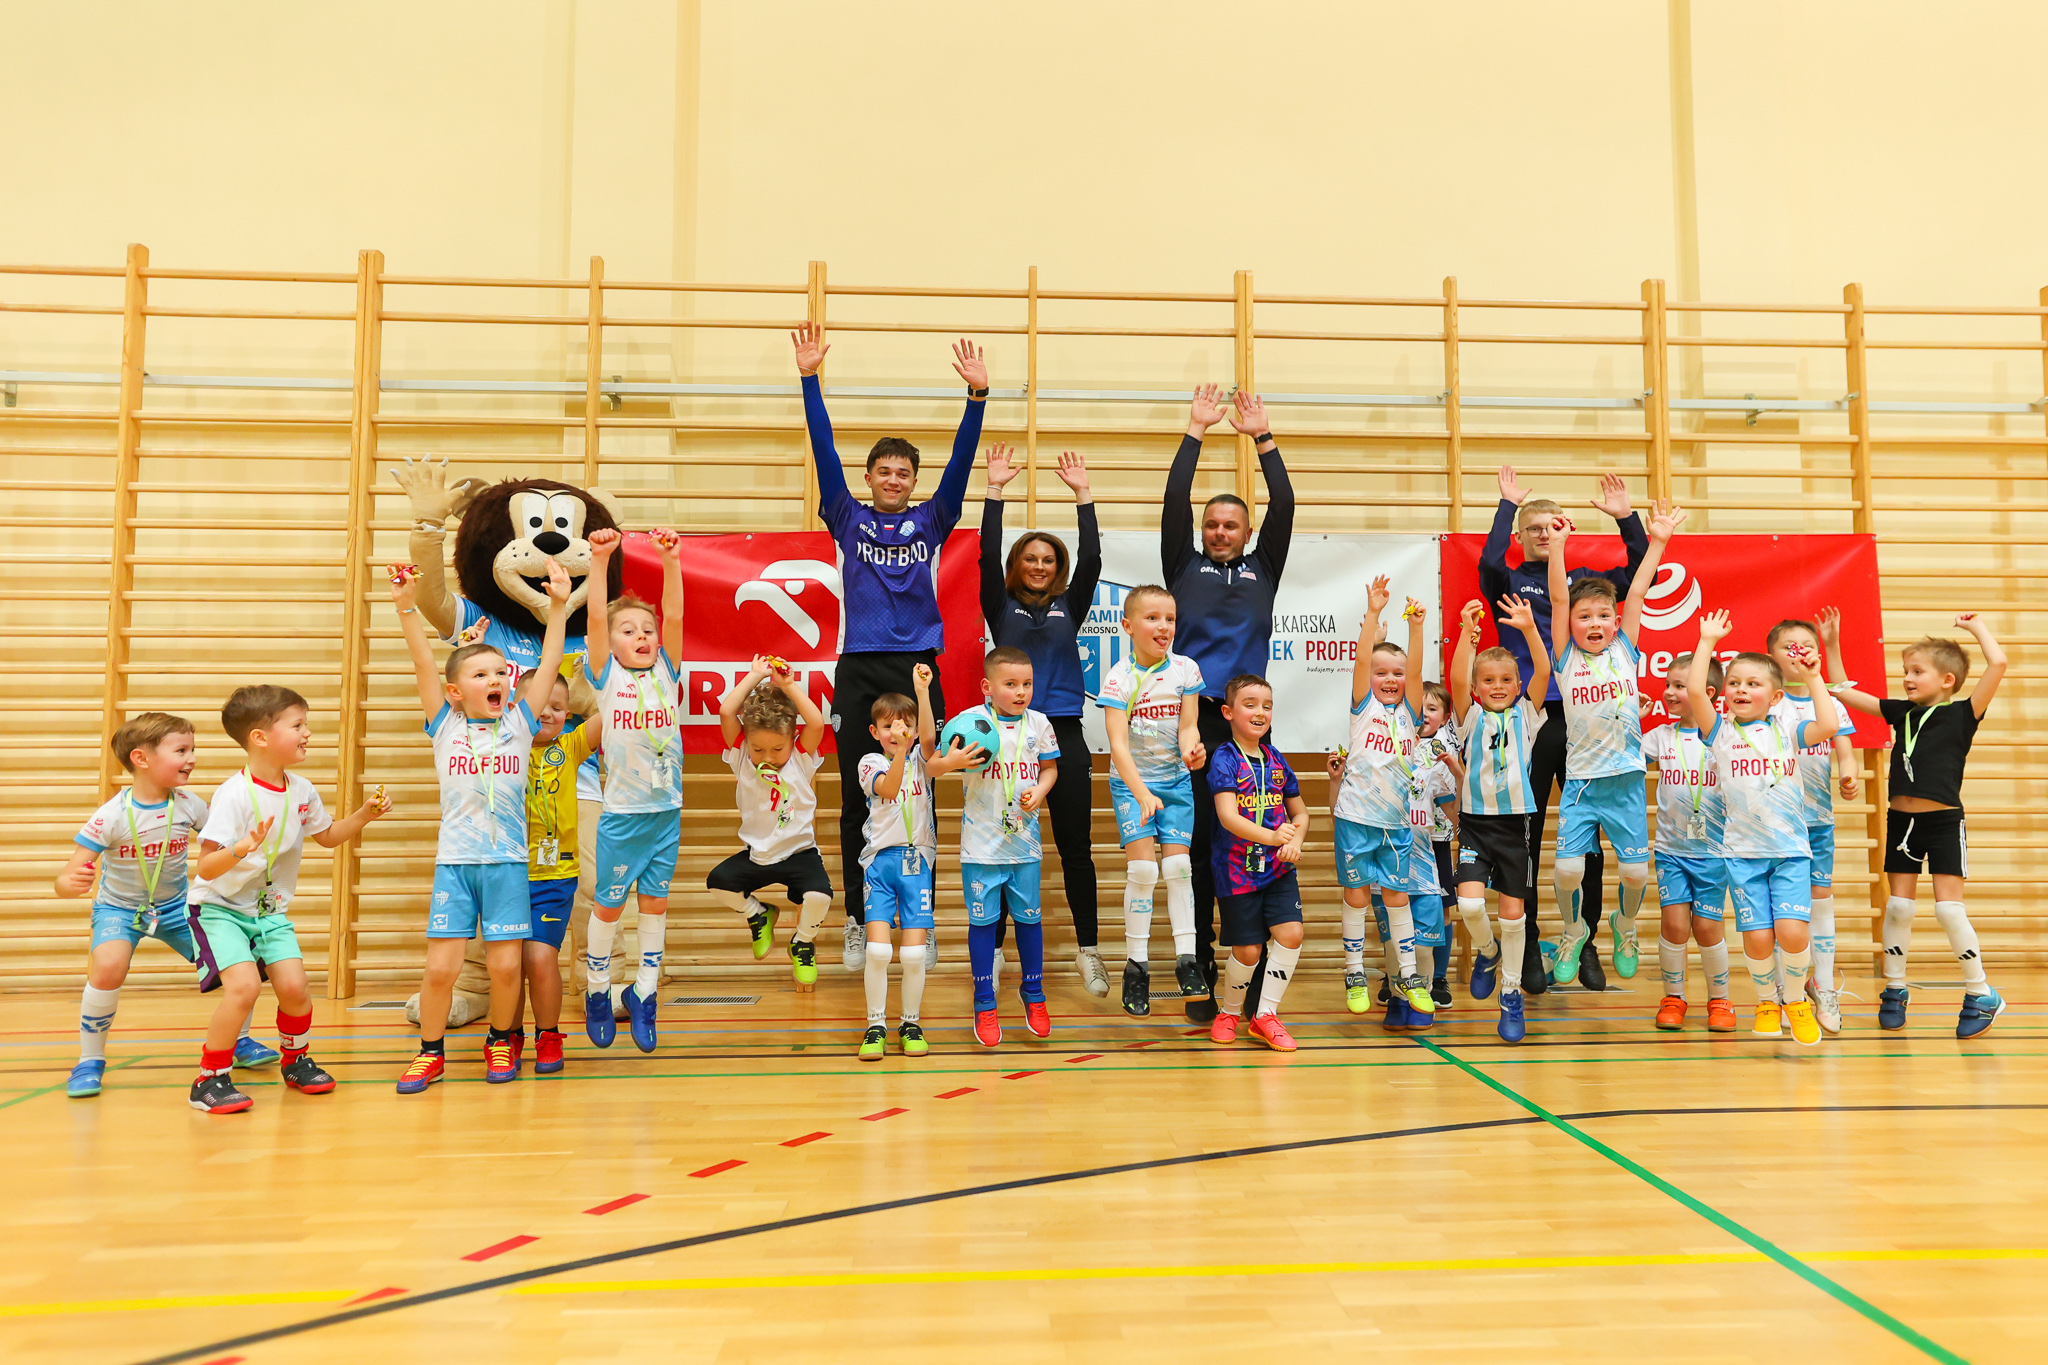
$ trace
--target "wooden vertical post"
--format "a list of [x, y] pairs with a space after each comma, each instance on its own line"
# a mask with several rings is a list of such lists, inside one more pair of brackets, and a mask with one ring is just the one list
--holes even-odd
[[[344, 815], [362, 804], [367, 738], [368, 593], [377, 439], [376, 416], [380, 401], [382, 286], [384, 260], [381, 251], [359, 251], [348, 487], [348, 521], [344, 566], [342, 685], [340, 689], [337, 808]], [[351, 841], [335, 849], [332, 865], [326, 995], [333, 1000], [354, 995], [357, 935], [357, 885], [361, 866], [359, 841]]]
[[1456, 277], [1446, 277], [1443, 282], [1444, 308], [1443, 322], [1444, 342], [1444, 405], [1447, 440], [1446, 449], [1446, 472], [1449, 503], [1448, 531], [1454, 535], [1462, 530], [1463, 501], [1461, 384], [1458, 298]]
[[[1852, 525], [1857, 533], [1874, 534], [1872, 445], [1869, 427], [1867, 359], [1862, 285], [1853, 283], [1844, 287], [1843, 297], [1849, 308], [1845, 317], [1847, 404], [1853, 496], [1856, 502]], [[1866, 790], [1872, 807], [1866, 823], [1870, 844], [1867, 867], [1875, 879], [1871, 886], [1871, 938], [1875, 973], [1881, 977], [1883, 969], [1883, 933], [1882, 906], [1885, 898], [1884, 849], [1884, 821], [1888, 798], [1888, 771], [1885, 762], [1876, 761]], [[1882, 634], [1882, 603], [1876, 629]]]
[[[810, 261], [808, 272], [807, 320], [823, 328], [827, 317], [827, 269], [825, 261]], [[809, 436], [806, 428], [803, 466], [805, 483], [802, 527], [808, 531], [819, 526], [818, 513], [820, 497], [815, 459], [809, 448]]]
[[136, 496], [133, 486], [139, 471], [140, 416], [144, 370], [148, 251], [142, 244], [127, 247], [116, 452], [110, 522], [109, 596], [98, 787], [102, 801], [112, 795], [120, 768], [107, 742], [125, 718], [128, 683], [126, 668], [130, 657], [131, 596], [134, 578]]
[[603, 317], [603, 262], [601, 257], [593, 255], [589, 266], [586, 374], [586, 405], [584, 423], [583, 485], [587, 488], [597, 484], [599, 472], [599, 415], [602, 399]]
[[1641, 294], [1647, 306], [1644, 312], [1643, 335], [1644, 416], [1649, 440], [1647, 449], [1649, 494], [1653, 498], [1670, 499], [1672, 486], [1668, 322], [1665, 282], [1660, 279], [1644, 280]]
[[1038, 431], [1038, 268], [1034, 265], [1029, 268], [1027, 286], [1027, 341], [1026, 408], [1026, 492], [1027, 512], [1025, 525], [1032, 528], [1038, 526], [1037, 503], [1038, 474], [1037, 455]]
[[[1237, 271], [1235, 277], [1234, 323], [1234, 364], [1236, 390], [1245, 393], [1254, 393], [1253, 338], [1253, 279], [1251, 271]], [[1256, 525], [1257, 491], [1255, 448], [1249, 435], [1238, 432], [1236, 444], [1236, 493], [1253, 512], [1253, 524]]]

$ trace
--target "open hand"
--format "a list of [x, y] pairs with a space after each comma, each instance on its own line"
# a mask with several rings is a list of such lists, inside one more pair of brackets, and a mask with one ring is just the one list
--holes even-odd
[[1372, 581], [1369, 592], [1368, 607], [1368, 619], [1377, 619], [1384, 611], [1391, 599], [1390, 580], [1387, 575], [1379, 575]]
[[992, 491], [1001, 491], [1021, 470], [1021, 465], [1016, 461], [1014, 448], [1004, 442], [994, 442], [989, 449], [987, 459], [987, 486]]
[[[265, 817], [243, 841], [238, 841], [234, 847], [238, 860], [262, 848], [275, 822], [276, 817]], [[244, 841], [250, 845], [246, 850], [241, 847]]]
[[547, 574], [547, 592], [551, 605], [566, 605], [572, 592], [572, 584], [566, 569], [550, 556], [545, 562]]
[[1061, 481], [1077, 494], [1087, 493], [1090, 489], [1089, 476], [1083, 457], [1075, 451], [1062, 451], [1059, 457], [1056, 472]]
[[968, 339], [962, 339], [953, 346], [954, 368], [971, 390], [983, 390], [989, 387], [988, 374], [983, 352]]
[[1653, 511], [1649, 531], [1649, 537], [1653, 543], [1662, 544], [1668, 542], [1686, 518], [1687, 512], [1674, 501], [1658, 500], [1652, 502]]
[[1732, 632], [1732, 620], [1729, 612], [1725, 608], [1703, 614], [1700, 618], [1700, 649], [1709, 650]]
[[1600, 494], [1592, 500], [1590, 505], [1618, 522], [1631, 514], [1632, 508], [1627, 482], [1620, 476], [1611, 473], [1601, 475]]
[[1498, 468], [1497, 475], [1500, 495], [1502, 499], [1518, 506], [1530, 496], [1530, 491], [1519, 483], [1515, 469], [1510, 465], [1503, 465]]
[[1223, 418], [1222, 392], [1220, 386], [1215, 384], [1198, 385], [1194, 391], [1190, 417], [1190, 432], [1199, 436]]
[[824, 328], [820, 325], [808, 321], [801, 323], [791, 335], [797, 366], [801, 376], [815, 375], [820, 369], [830, 345], [824, 341]]
[[410, 500], [413, 518], [416, 524], [439, 529], [451, 515], [458, 513], [486, 484], [482, 478], [465, 478], [451, 485], [448, 480], [448, 460], [444, 457], [438, 460], [406, 456], [401, 464], [390, 471]]
[[1239, 391], [1234, 398], [1234, 409], [1230, 419], [1234, 428], [1242, 434], [1253, 436], [1265, 435], [1270, 431], [1262, 399], [1258, 394]]
[[1832, 606], [1824, 606], [1817, 611], [1815, 617], [1818, 634], [1823, 645], [1831, 647], [1839, 645], [1840, 636], [1840, 610]]
[[1525, 599], [1517, 595], [1510, 594], [1502, 599], [1500, 604], [1508, 624], [1519, 630], [1533, 630], [1536, 625], [1532, 605]]
[[456, 648], [481, 642], [487, 634], [491, 624], [491, 617], [482, 616], [469, 626], [458, 633], [455, 640]]

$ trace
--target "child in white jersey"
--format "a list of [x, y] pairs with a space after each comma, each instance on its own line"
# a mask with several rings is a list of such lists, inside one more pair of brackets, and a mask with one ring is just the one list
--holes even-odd
[[1036, 1039], [1049, 1037], [1051, 1024], [1043, 990], [1043, 939], [1040, 882], [1042, 852], [1039, 812], [1056, 779], [1059, 747], [1048, 718], [1028, 706], [1033, 687], [1033, 665], [1024, 650], [1002, 645], [984, 658], [984, 713], [994, 732], [987, 763], [962, 769], [965, 788], [960, 853], [969, 919], [969, 950], [974, 982], [975, 1039], [984, 1047], [996, 1047], [1002, 1039], [995, 990], [995, 955], [1001, 918], [1007, 912], [1015, 926], [1021, 973], [1020, 991], [1028, 1030]]
[[1699, 644], [1686, 674], [1686, 714], [1708, 739], [1725, 805], [1722, 851], [1747, 965], [1758, 995], [1753, 1033], [1769, 1037], [1782, 1036], [1779, 998], [1794, 1038], [1803, 1045], [1817, 1045], [1822, 1034], [1804, 988], [1810, 967], [1810, 849], [1806, 834], [1804, 794], [1798, 771], [1798, 749], [1831, 739], [1837, 724], [1835, 702], [1816, 691], [1815, 719], [1799, 722], [1778, 708], [1785, 680], [1812, 685], [1818, 659], [1794, 646], [1791, 672], [1784, 675], [1769, 654], [1739, 653], [1723, 670], [1728, 713], [1722, 718], [1708, 692], [1711, 653], [1730, 630], [1729, 613], [1719, 610], [1702, 618]]
[[1130, 638], [1130, 653], [1105, 672], [1098, 690], [1111, 756], [1109, 787], [1127, 868], [1124, 908], [1126, 953], [1121, 1006], [1134, 1018], [1150, 1014], [1149, 938], [1155, 888], [1164, 878], [1175, 953], [1176, 984], [1184, 997], [1207, 996], [1210, 990], [1197, 960], [1190, 847], [1196, 796], [1192, 773], [1203, 769], [1207, 756], [1198, 731], [1199, 699], [1205, 685], [1199, 666], [1190, 658], [1170, 652], [1177, 628], [1176, 599], [1162, 586], [1133, 587], [1124, 600], [1123, 625]]
[[585, 677], [600, 694], [598, 712], [605, 730], [603, 804], [597, 830], [595, 901], [586, 949], [586, 1032], [595, 1046], [609, 1048], [616, 1034], [610, 999], [610, 961], [627, 894], [638, 889], [640, 964], [622, 999], [635, 1045], [647, 1053], [657, 1046], [656, 1007], [663, 958], [668, 897], [680, 843], [682, 744], [679, 723], [680, 692], [675, 660], [682, 647], [683, 593], [676, 532], [659, 527], [650, 534], [663, 562], [663, 586], [660, 610], [632, 596], [609, 602], [609, 559], [621, 543], [618, 531], [606, 529], [591, 533]]
[[[1528, 601], [1511, 595], [1499, 603], [1505, 622], [1522, 632], [1534, 667], [1525, 688], [1514, 655], [1500, 645], [1475, 654], [1487, 605], [1476, 598], [1465, 605], [1449, 677], [1454, 713], [1462, 718], [1464, 780], [1460, 787], [1459, 851], [1454, 875], [1459, 914], [1472, 938], [1475, 955], [1468, 988], [1474, 1000], [1485, 1000], [1500, 988], [1498, 1035], [1508, 1043], [1520, 1042], [1526, 1034], [1521, 976], [1528, 923], [1524, 907], [1535, 876], [1529, 857], [1529, 824], [1536, 810], [1530, 773], [1534, 743], [1545, 718], [1541, 701], [1547, 694], [1551, 666]], [[1484, 895], [1489, 885], [1499, 894], [1501, 928], [1497, 939], [1488, 918]]]
[[[1808, 982], [1821, 1028], [1830, 1035], [1840, 1031], [1841, 1019], [1835, 963], [1836, 931], [1832, 877], [1835, 858], [1835, 775], [1839, 770], [1842, 799], [1853, 801], [1858, 793], [1860, 766], [1850, 739], [1855, 729], [1849, 708], [1836, 705], [1840, 728], [1831, 741], [1801, 749], [1800, 764], [1813, 876], [1811, 915], [1813, 970]], [[1822, 657], [1818, 626], [1806, 620], [1788, 619], [1773, 626], [1766, 639], [1766, 650], [1785, 672], [1796, 647]], [[1810, 687], [1793, 683], [1788, 675], [1782, 705], [1797, 720], [1813, 719], [1815, 713]]]
[[[1464, 779], [1460, 740], [1449, 689], [1442, 682], [1426, 681], [1417, 752], [1428, 760], [1420, 773], [1430, 816], [1426, 842], [1434, 870], [1429, 914], [1434, 927], [1434, 937], [1424, 938], [1421, 913], [1417, 915], [1418, 974], [1429, 979], [1432, 998], [1440, 1009], [1452, 1005], [1448, 982], [1448, 968], [1452, 935], [1444, 899], [1452, 895], [1455, 882], [1455, 845], [1459, 815], [1458, 789]], [[1429, 963], [1422, 961], [1427, 944]]]
[[1567, 763], [1554, 865], [1555, 896], [1566, 925], [1551, 978], [1560, 985], [1576, 979], [1580, 955], [1589, 936], [1581, 901], [1587, 855], [1596, 849], [1603, 828], [1616, 853], [1621, 884], [1620, 907], [1611, 920], [1614, 966], [1623, 979], [1635, 976], [1639, 959], [1636, 922], [1648, 881], [1649, 839], [1638, 689], [1641, 655], [1635, 643], [1646, 597], [1665, 546], [1686, 515], [1674, 503], [1654, 502], [1647, 551], [1618, 612], [1612, 582], [1594, 575], [1570, 584], [1565, 565], [1570, 523], [1561, 515], [1553, 523], [1549, 583], [1552, 605], [1552, 652], [1567, 724]]
[[[1737, 1024], [1729, 997], [1729, 960], [1724, 921], [1727, 881], [1723, 850], [1726, 807], [1709, 741], [1699, 731], [1686, 707], [1686, 680], [1693, 655], [1684, 652], [1670, 659], [1662, 703], [1673, 722], [1644, 733], [1642, 753], [1657, 773], [1656, 873], [1661, 909], [1659, 964], [1664, 993], [1654, 1020], [1658, 1030], [1682, 1030], [1686, 1012], [1687, 941], [1697, 941], [1708, 985], [1707, 1028], [1713, 1032], [1732, 1032]], [[1720, 697], [1724, 683], [1722, 662], [1709, 658], [1705, 689], [1710, 703]]]
[[431, 903], [426, 927], [427, 954], [420, 995], [420, 1050], [396, 1084], [400, 1094], [421, 1093], [445, 1075], [445, 1035], [451, 995], [470, 939], [481, 934], [490, 984], [484, 1079], [491, 1084], [510, 1082], [518, 1076], [519, 1058], [511, 1040], [519, 1002], [525, 942], [532, 934], [526, 807], [527, 762], [536, 728], [535, 707], [544, 708], [561, 666], [570, 583], [566, 570], [550, 558], [546, 561], [549, 615], [539, 663], [515, 690], [510, 662], [492, 644], [459, 645], [439, 669], [416, 600], [418, 569], [411, 565], [392, 566], [391, 593], [411, 659], [439, 782], [440, 818]]
[[829, 910], [834, 888], [815, 842], [815, 776], [823, 761], [819, 749], [828, 723], [786, 661], [757, 654], [750, 669], [721, 700], [720, 719], [725, 761], [735, 774], [742, 849], [713, 868], [706, 882], [713, 899], [735, 911], [748, 928], [755, 958], [764, 958], [772, 948], [776, 911], [763, 905], [756, 893], [769, 886], [782, 886], [790, 902], [800, 907], [800, 919], [788, 949], [797, 990], [812, 992], [816, 984], [815, 938]]
[[1427, 984], [1416, 972], [1415, 923], [1409, 897], [1420, 890], [1414, 844], [1423, 839], [1429, 823], [1428, 800], [1417, 790], [1414, 754], [1424, 688], [1422, 671], [1426, 610], [1410, 598], [1403, 612], [1410, 625], [1407, 651], [1381, 639], [1380, 617], [1390, 600], [1389, 580], [1383, 575], [1372, 583], [1353, 670], [1350, 742], [1342, 763], [1333, 763], [1336, 861], [1344, 896], [1342, 919], [1347, 1009], [1362, 1014], [1370, 1001], [1363, 954], [1365, 920], [1373, 889], [1382, 894], [1395, 958], [1390, 970], [1389, 1028], [1407, 1023], [1406, 1010], [1422, 1016], [1413, 1023], [1426, 1028], [1436, 1009]]

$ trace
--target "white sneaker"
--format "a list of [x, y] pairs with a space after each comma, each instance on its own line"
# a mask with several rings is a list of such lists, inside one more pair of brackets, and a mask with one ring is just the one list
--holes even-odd
[[1097, 947], [1077, 949], [1076, 963], [1086, 990], [1093, 996], [1106, 997], [1109, 987], [1108, 978]]
[[1839, 1003], [1839, 991], [1817, 988], [1814, 993], [1817, 1019], [1822, 1030], [1829, 1035], [1839, 1034], [1842, 1026], [1842, 1018]]
[[843, 965], [848, 972], [861, 972], [865, 970], [866, 950], [866, 936], [864, 923], [850, 917], [845, 925], [844, 938]]
[[936, 943], [936, 933], [935, 928], [927, 931], [925, 947], [925, 965], [928, 972], [935, 970], [938, 964], [938, 957]]

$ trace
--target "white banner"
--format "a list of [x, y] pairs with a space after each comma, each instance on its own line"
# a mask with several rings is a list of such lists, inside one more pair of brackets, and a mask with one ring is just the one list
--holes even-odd
[[[1373, 578], [1388, 575], [1394, 602], [1384, 617], [1391, 637], [1406, 642], [1399, 607], [1410, 595], [1430, 608], [1424, 664], [1426, 676], [1439, 677], [1445, 624], [1439, 618], [1441, 556], [1435, 535], [1295, 533], [1276, 602], [1268, 676], [1275, 689], [1275, 733], [1283, 748], [1291, 752], [1332, 751], [1348, 742], [1352, 664]], [[1160, 580], [1159, 533], [1111, 530], [1102, 534], [1104, 574], [1080, 637], [1085, 686], [1092, 700], [1104, 667], [1120, 660], [1129, 644], [1121, 629], [1122, 602], [1131, 587]], [[1100, 709], [1090, 704], [1084, 711], [1084, 727], [1094, 752], [1108, 752]], [[1075, 528], [1056, 524], [1041, 528], [1061, 537], [1071, 552], [1076, 542]], [[1005, 551], [1024, 530], [1005, 528]]]

